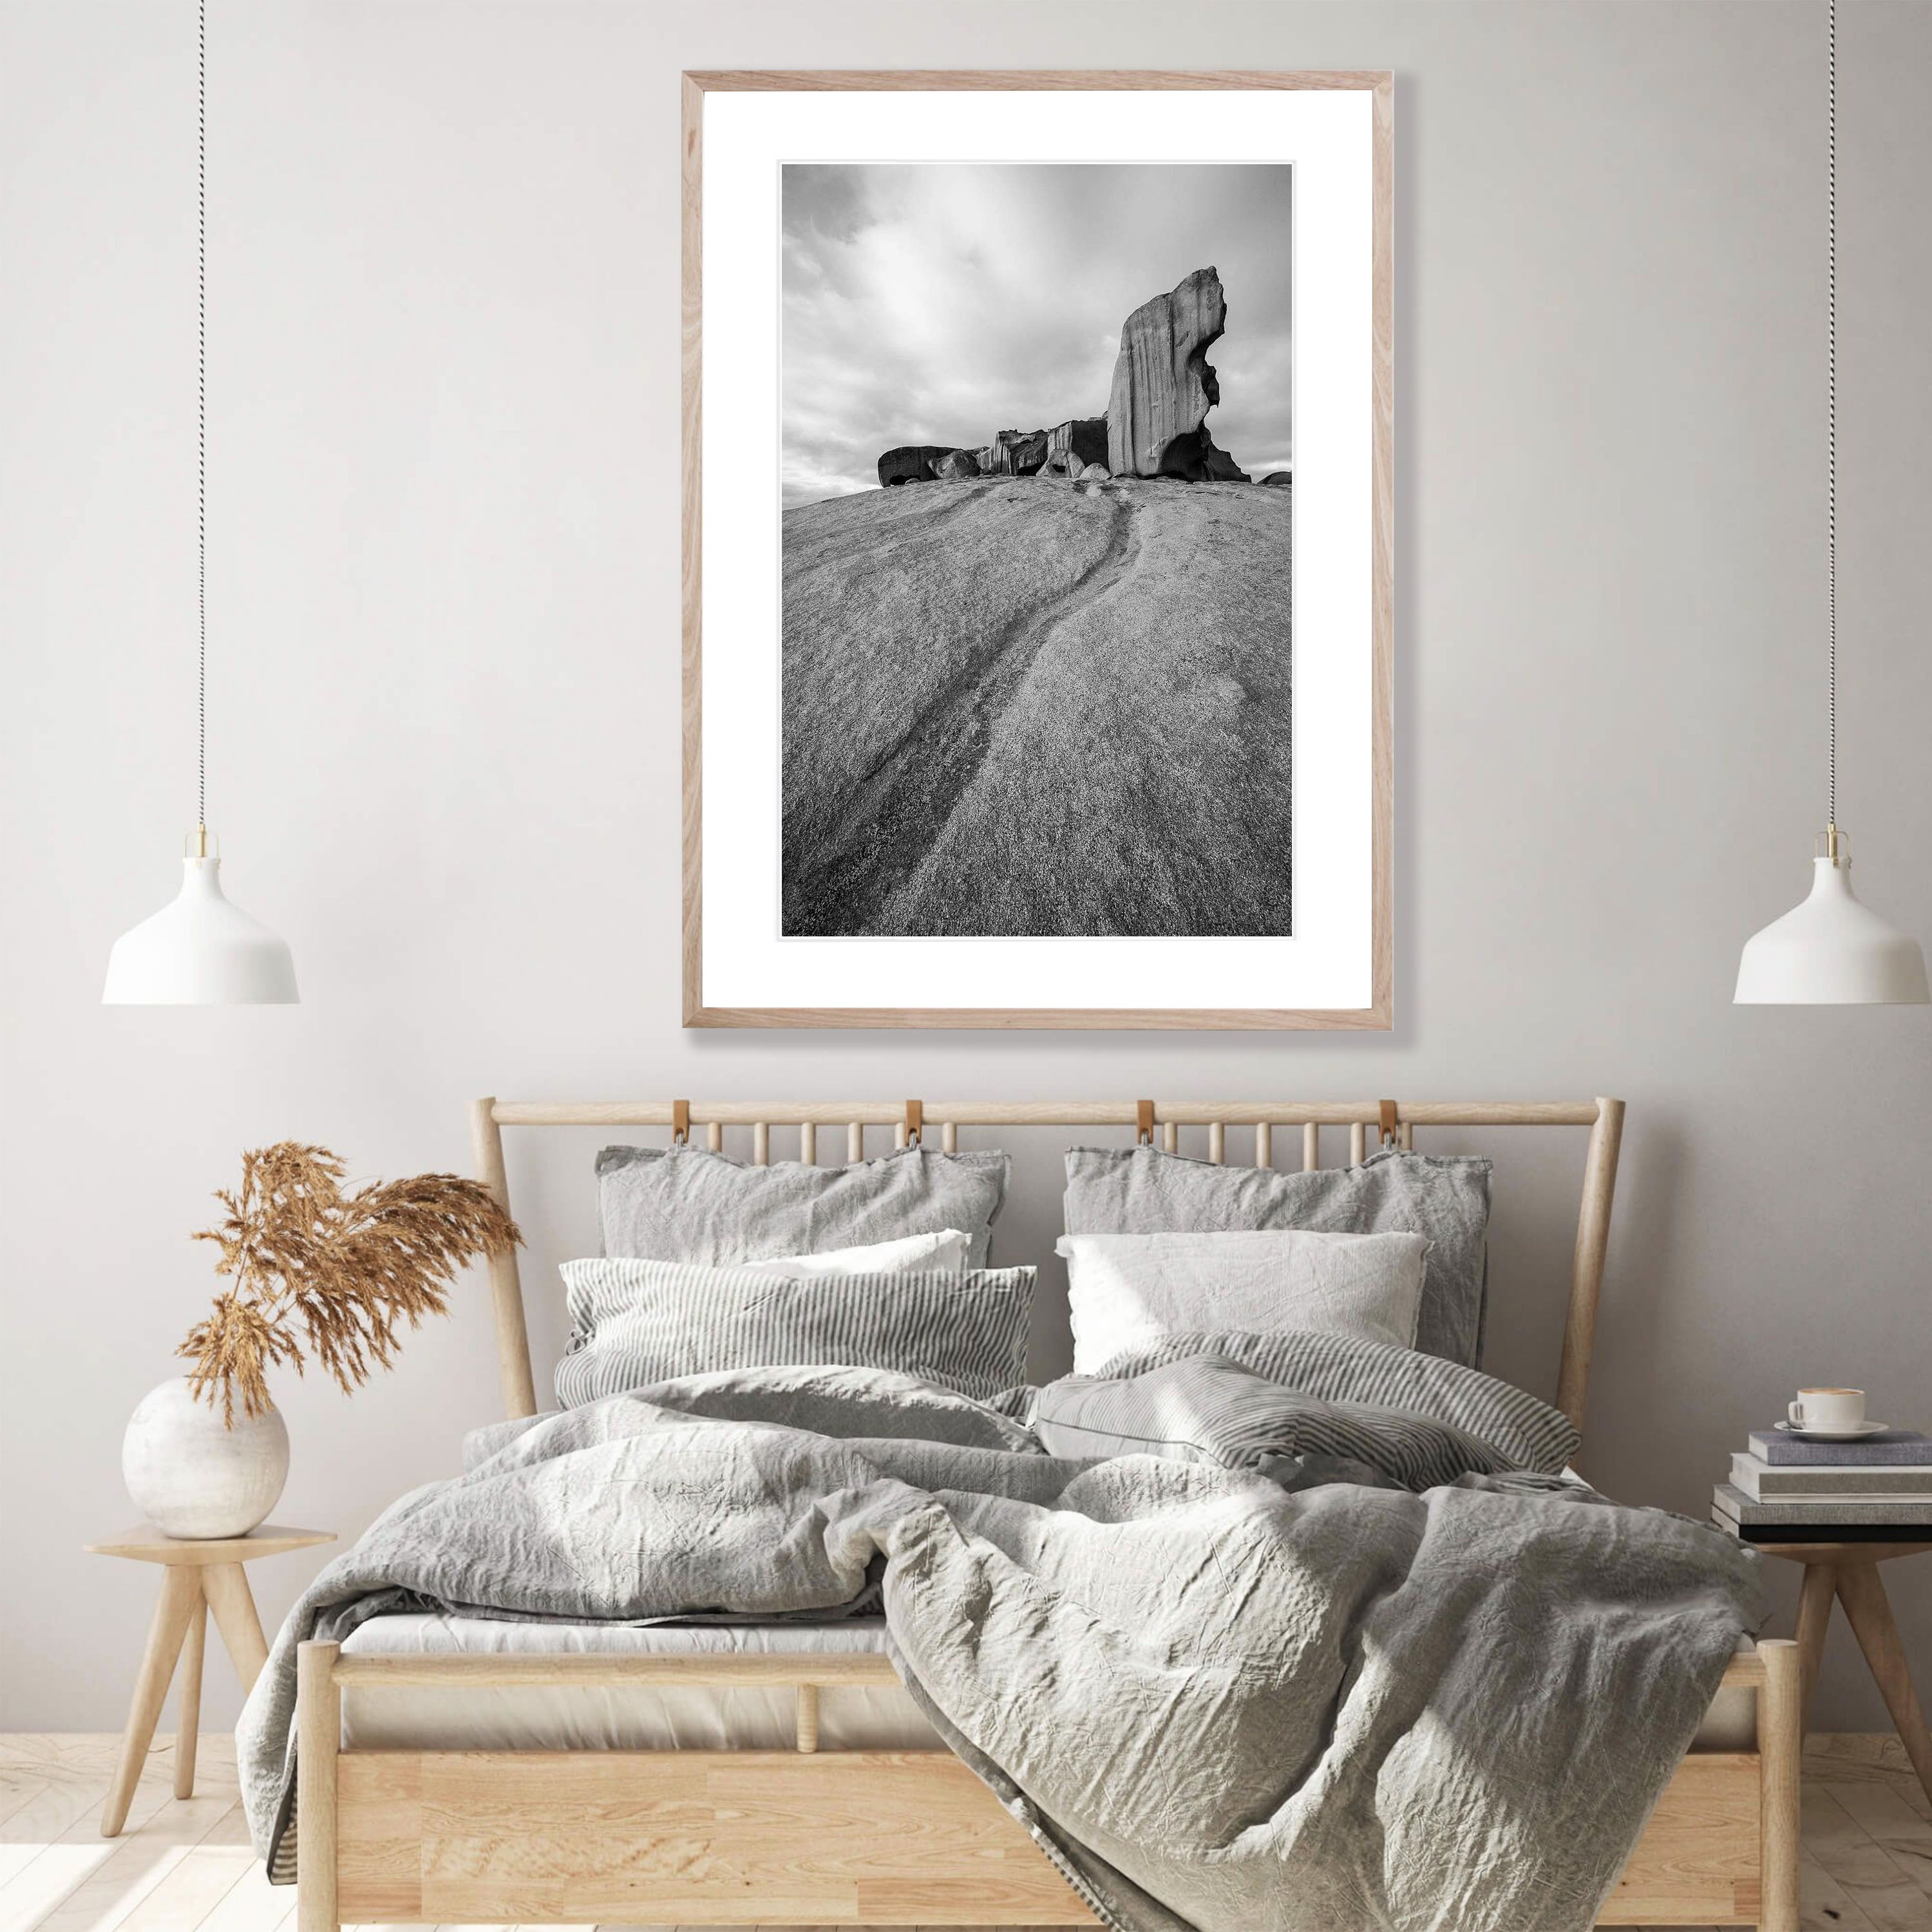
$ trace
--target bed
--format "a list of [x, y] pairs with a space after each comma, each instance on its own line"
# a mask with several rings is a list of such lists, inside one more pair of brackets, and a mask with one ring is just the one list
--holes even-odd
[[[343, 1922], [1086, 1924], [1096, 1916], [976, 1774], [945, 1747], [900, 1684], [878, 1624], [626, 1628], [415, 1616], [374, 1618], [344, 1642], [304, 1642], [298, 1657], [299, 1928], [331, 1932]], [[1588, 1135], [1556, 1406], [1581, 1429], [1624, 1114], [1622, 1103], [752, 1103], [526, 1104], [483, 1100], [471, 1112], [478, 1174], [509, 1207], [504, 1127], [660, 1127], [722, 1149], [727, 1128], [748, 1132], [753, 1160], [770, 1160], [774, 1129], [796, 1130], [800, 1157], [815, 1161], [820, 1129], [843, 1130], [848, 1159], [863, 1158], [869, 1129], [903, 1146], [933, 1130], [950, 1153], [962, 1127], [1123, 1128], [1176, 1151], [1183, 1129], [1204, 1130], [1208, 1158], [1224, 1162], [1238, 1130], [1262, 1167], [1298, 1129], [1302, 1165], [1319, 1166], [1324, 1129], [1346, 1134], [1352, 1164], [1376, 1141], [1412, 1148], [1417, 1129], [1568, 1128]], [[1742, 1647], [1600, 1916], [1603, 1924], [1750, 1924], [1795, 1932], [1802, 1690], [1795, 1647], [1768, 1640]], [[504, 1409], [511, 1418], [538, 1413], [519, 1274], [514, 1254], [493, 1264], [491, 1282]]]

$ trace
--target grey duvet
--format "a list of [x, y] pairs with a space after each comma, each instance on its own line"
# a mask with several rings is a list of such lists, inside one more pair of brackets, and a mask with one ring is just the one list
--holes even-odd
[[[1561, 1932], [1589, 1926], [1758, 1610], [1755, 1558], [1708, 1528], [1478, 1457], [1479, 1467], [1417, 1492], [1402, 1484], [1429, 1418], [1390, 1412], [1402, 1451], [1383, 1469], [1354, 1450], [1346, 1463], [1284, 1451], [1237, 1468], [1196, 1458], [1134, 1453], [1084, 1462], [1048, 1456], [1020, 1419], [902, 1376], [832, 1367], [698, 1376], [478, 1434], [463, 1475], [405, 1496], [308, 1590], [282, 1629], [237, 1734], [244, 1796], [256, 1842], [279, 1880], [293, 1876], [295, 1647], [388, 1612], [430, 1607], [526, 1620], [814, 1619], [884, 1610], [898, 1670], [944, 1738], [995, 1792], [1107, 1924], [1125, 1932], [1347, 1932], [1349, 1928]], [[1148, 1438], [1172, 1425], [1172, 1379], [1155, 1401], [1150, 1378]], [[1131, 1415], [1136, 1376], [1111, 1397], [1114, 1419]], [[1252, 1372], [1220, 1361], [1212, 1386]]]

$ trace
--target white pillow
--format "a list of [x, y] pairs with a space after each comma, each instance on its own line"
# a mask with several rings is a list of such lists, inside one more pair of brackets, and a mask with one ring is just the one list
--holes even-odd
[[1353, 1234], [1284, 1230], [1063, 1236], [1055, 1251], [1067, 1261], [1076, 1374], [1094, 1374], [1120, 1352], [1179, 1332], [1229, 1330], [1274, 1333], [1291, 1330], [1342, 1334], [1407, 1348], [1414, 1346], [1417, 1330], [1428, 1240], [1411, 1232]]
[[800, 1256], [778, 1257], [736, 1264], [740, 1271], [758, 1272], [782, 1278], [798, 1280], [860, 1273], [962, 1273], [965, 1270], [971, 1237], [960, 1230], [948, 1228], [878, 1243]]

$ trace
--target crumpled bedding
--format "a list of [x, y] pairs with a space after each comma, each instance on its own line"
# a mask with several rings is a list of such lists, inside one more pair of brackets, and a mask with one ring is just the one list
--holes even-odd
[[[424, 1608], [532, 1620], [826, 1619], [884, 1610], [896, 1668], [942, 1736], [1032, 1833], [1106, 1923], [1124, 1932], [1456, 1927], [1458, 1932], [1564, 1932], [1589, 1926], [1715, 1690], [1737, 1640], [1760, 1617], [1755, 1556], [1706, 1526], [1532, 1474], [1468, 1472], [1418, 1492], [1372, 1469], [1348, 1481], [1276, 1456], [1265, 1472], [1150, 1453], [1081, 1461], [1048, 1456], [1018, 1420], [1026, 1401], [985, 1406], [902, 1376], [836, 1367], [752, 1370], [686, 1378], [481, 1434], [463, 1475], [405, 1496], [315, 1580], [284, 1624], [237, 1730], [243, 1794], [256, 1844], [279, 1880], [293, 1876], [295, 1648], [307, 1637], [338, 1638], [370, 1616]], [[1150, 1387], [1144, 1434], [1157, 1443], [1161, 1405]]]

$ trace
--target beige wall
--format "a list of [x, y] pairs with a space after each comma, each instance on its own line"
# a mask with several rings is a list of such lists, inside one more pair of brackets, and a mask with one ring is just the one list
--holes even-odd
[[[1744, 936], [1796, 896], [1821, 821], [1822, 342], [1822, 6], [1702, 4], [212, 4], [210, 812], [241, 901], [295, 944], [306, 1001], [298, 1010], [104, 1011], [96, 1001], [107, 946], [172, 890], [174, 842], [193, 818], [193, 10], [190, 3], [0, 4], [0, 648], [4, 655], [4, 1726], [110, 1727], [124, 1708], [152, 1578], [78, 1552], [131, 1514], [118, 1478], [126, 1417], [210, 1288], [208, 1250], [185, 1240], [238, 1149], [297, 1135], [343, 1150], [359, 1172], [392, 1173], [466, 1160], [463, 1103], [482, 1090], [518, 1096], [892, 1094], [1623, 1096], [1629, 1130], [1587, 1460], [1612, 1492], [1700, 1514], [1746, 1427], [1774, 1414], [1795, 1381], [1868, 1385], [1881, 1415], [1932, 1420], [1932, 1013], [1734, 1010], [1727, 1002]], [[1398, 72], [1398, 1006], [1385, 1038], [694, 1036], [680, 1031], [676, 984], [677, 74], [686, 65], [1388, 66]], [[1927, 452], [1932, 446], [1932, 8], [1866, 0], [1844, 21], [1842, 812], [1870, 898], [1932, 938], [1932, 806], [1924, 766]], [[279, 1515], [352, 1534], [400, 1489], [452, 1468], [460, 1430], [494, 1412], [481, 1282], [352, 1402], [314, 1379], [285, 1383], [295, 1472]], [[1504, 1142], [1492, 1360], [1546, 1388], [1579, 1142], [1559, 1152]], [[590, 1238], [589, 1140], [514, 1156], [533, 1280]], [[1876, 1727], [1882, 1715], [1841, 1632], [1824, 1679], [1828, 1728]], [[1050, 1136], [1012, 1213], [1009, 1256], [1043, 1256], [1054, 1228]], [[1909, 1641], [1932, 1675], [1932, 1562], [1894, 1572]], [[257, 1571], [265, 1616], [280, 1614], [316, 1564], [279, 1558]], [[225, 1724], [236, 1699], [210, 1670], [211, 1718]]]

